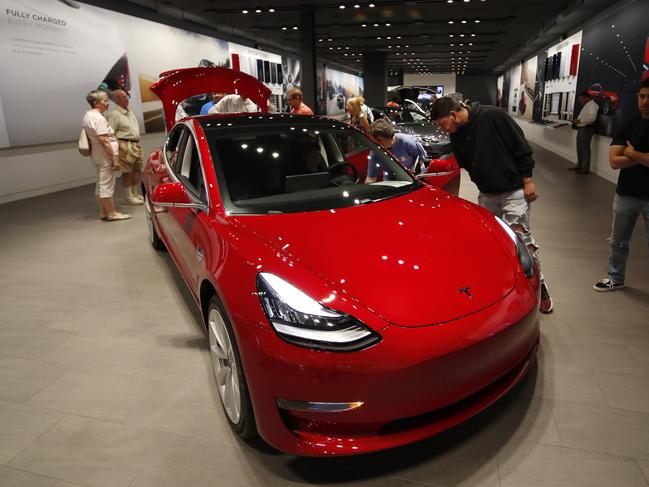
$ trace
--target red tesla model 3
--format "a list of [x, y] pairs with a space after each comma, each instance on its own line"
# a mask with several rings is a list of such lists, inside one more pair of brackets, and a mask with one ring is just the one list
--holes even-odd
[[[426, 438], [463, 421], [489, 406], [522, 379], [534, 361], [539, 342], [538, 273], [526, 248], [506, 224], [479, 207], [419, 180], [373, 140], [346, 124], [325, 118], [262, 113], [197, 116], [174, 121], [177, 103], [201, 92], [236, 92], [251, 99], [265, 112], [268, 90], [249, 75], [219, 68], [192, 68], [164, 73], [152, 89], [163, 101], [168, 133], [164, 146], [152, 154], [145, 170], [144, 187], [152, 246], [168, 250], [204, 315], [215, 379], [226, 417], [234, 431], [245, 439], [258, 434], [275, 448], [295, 454], [315, 456], [359, 454], [393, 447]], [[371, 184], [363, 184], [368, 163], [379, 165], [383, 178]], [[441, 182], [449, 183], [449, 161], [440, 162]], [[434, 183], [437, 173], [434, 169], [422, 177]]]

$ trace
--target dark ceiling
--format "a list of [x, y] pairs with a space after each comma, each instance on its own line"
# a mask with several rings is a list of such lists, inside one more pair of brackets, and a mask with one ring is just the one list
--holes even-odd
[[[617, 2], [609, 0], [450, 0], [333, 2], [325, 0], [277, 0], [225, 2], [221, 0], [126, 0], [111, 2], [152, 14], [157, 18], [176, 22], [198, 24], [213, 31], [213, 35], [260, 47], [265, 50], [299, 55], [300, 36], [304, 34], [300, 20], [305, 10], [313, 9], [316, 29], [315, 40], [318, 61], [362, 72], [362, 53], [381, 51], [388, 54], [388, 69], [412, 73], [496, 74], [554, 42]], [[108, 2], [91, 2], [101, 6]]]

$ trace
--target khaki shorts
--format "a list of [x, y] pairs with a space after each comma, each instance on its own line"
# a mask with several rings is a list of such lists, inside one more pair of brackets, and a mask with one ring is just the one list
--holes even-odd
[[119, 170], [123, 173], [131, 173], [134, 171], [142, 171], [143, 167], [143, 150], [139, 142], [123, 140], [118, 140], [119, 147], [118, 156]]

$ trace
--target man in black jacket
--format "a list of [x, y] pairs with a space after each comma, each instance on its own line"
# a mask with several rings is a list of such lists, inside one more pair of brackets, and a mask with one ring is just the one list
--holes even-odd
[[[502, 110], [493, 106], [482, 106], [478, 103], [474, 103], [468, 107], [453, 98], [446, 96], [439, 99], [432, 109], [431, 118], [437, 122], [441, 129], [449, 133], [455, 156], [460, 166], [468, 171], [472, 181], [476, 184], [480, 192], [478, 203], [508, 223], [526, 245], [535, 259], [539, 261], [538, 246], [533, 237], [529, 227], [530, 211], [530, 203], [538, 198], [532, 176], [534, 161], [531, 149], [518, 125]], [[552, 312], [553, 304], [546, 283], [541, 272], [541, 299], [539, 309], [542, 313]]]

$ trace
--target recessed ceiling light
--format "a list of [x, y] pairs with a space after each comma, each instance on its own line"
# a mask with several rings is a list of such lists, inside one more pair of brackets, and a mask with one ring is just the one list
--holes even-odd
[[268, 12], [270, 13], [274, 13], [275, 11], [275, 9], [273, 8], [269, 8]]
[[293, 28], [292, 26], [293, 30], [298, 30], [298, 26], [293, 26]]
[[345, 9], [345, 5], [340, 5], [339, 8], [341, 9]]
[[380, 25], [378, 23], [374, 23], [373, 25], [374, 27], [378, 27]]
[[330, 41], [334, 40], [331, 38], [326, 39], [329, 41]]
[[480, 20], [479, 19], [475, 19], [474, 22], [475, 23], [480, 23]]
[[367, 24], [362, 24], [362, 27], [367, 27]]
[[390, 23], [386, 23], [385, 25], [386, 27], [390, 27], [392, 25]]
[[371, 8], [375, 7], [375, 4], [371, 3], [367, 6]]
[[249, 11], [245, 9], [243, 10], [242, 11], [243, 14], [247, 14], [248, 12]]
[[466, 24], [468, 22], [465, 20], [461, 20], [462, 25], [463, 24]]
[[282, 26], [282, 30], [287, 30], [287, 27], [286, 26]]
[[450, 24], [454, 24], [454, 21], [453, 20], [449, 20], [448, 23]]

